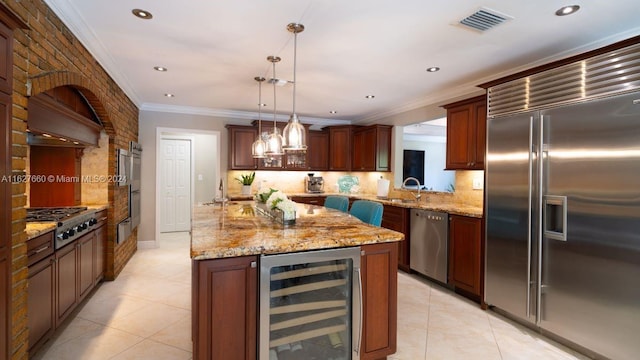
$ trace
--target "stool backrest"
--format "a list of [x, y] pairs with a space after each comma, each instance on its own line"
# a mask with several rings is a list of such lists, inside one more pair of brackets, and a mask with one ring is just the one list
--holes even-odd
[[358, 218], [364, 222], [377, 226], [381, 225], [382, 216], [383, 212], [383, 205], [377, 202], [365, 200], [358, 200], [353, 202], [350, 210], [350, 214]]
[[324, 205], [325, 207], [339, 210], [343, 212], [347, 212], [349, 204], [349, 200], [347, 197], [343, 196], [332, 195], [328, 195], [325, 200]]

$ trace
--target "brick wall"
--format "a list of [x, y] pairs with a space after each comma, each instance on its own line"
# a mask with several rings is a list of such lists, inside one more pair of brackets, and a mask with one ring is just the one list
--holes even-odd
[[[95, 110], [105, 126], [105, 130], [108, 135], [108, 162], [109, 174], [114, 174], [116, 167], [116, 148], [128, 148], [129, 141], [136, 141], [138, 137], [138, 109], [70, 31], [50, 9], [40, 0], [0, 1], [30, 27], [26, 30], [17, 29], [14, 33], [14, 69], [12, 121], [13, 128], [12, 141], [12, 167], [14, 175], [25, 174], [28, 159], [26, 139], [29, 97], [58, 86], [73, 86], [80, 90]], [[13, 183], [12, 188], [12, 317], [12, 359], [27, 359], [28, 335], [26, 314], [27, 298], [26, 236], [24, 232], [27, 200], [25, 183]], [[136, 232], [124, 243], [115, 246], [115, 225], [127, 216], [127, 189], [108, 184], [109, 211], [106, 279], [114, 279], [136, 250]]]

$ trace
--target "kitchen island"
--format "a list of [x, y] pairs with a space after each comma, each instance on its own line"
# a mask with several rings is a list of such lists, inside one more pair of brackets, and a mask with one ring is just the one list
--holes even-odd
[[386, 229], [369, 225], [345, 213], [313, 205], [297, 204], [296, 225], [284, 226], [260, 214], [256, 209], [254, 202], [232, 202], [225, 206], [196, 206], [193, 211], [191, 254], [193, 265], [192, 299], [194, 359], [256, 359], [258, 348], [258, 330], [259, 272], [261, 257], [270, 255], [296, 253], [319, 250], [360, 247], [360, 279], [362, 295], [361, 326], [362, 331], [354, 336], [355, 347], [361, 359], [382, 359], [396, 351], [397, 288], [397, 243], [403, 239], [403, 234]]

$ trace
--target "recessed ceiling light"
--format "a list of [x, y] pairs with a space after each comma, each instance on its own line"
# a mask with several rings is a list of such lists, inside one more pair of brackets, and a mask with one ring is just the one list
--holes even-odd
[[68, 140], [65, 138], [60, 138], [58, 139], [65, 142]]
[[580, 9], [580, 6], [578, 5], [571, 5], [569, 6], [565, 6], [557, 10], [555, 13], [558, 16], [564, 16], [572, 14], [576, 12]]
[[75, 141], [73, 141], [74, 144], [79, 145], [79, 142]]
[[166, 72], [168, 69], [164, 67], [160, 66], [154, 66], [153, 69], [160, 72]]
[[375, 95], [366, 95], [365, 98], [370, 99], [376, 98], [375, 97]]
[[45, 137], [51, 138], [52, 136], [46, 133], [41, 134]]
[[164, 96], [171, 98], [171, 97], [175, 97], [175, 95], [170, 93], [165, 93]]
[[334, 114], [338, 113], [337, 112], [336, 110], [332, 110], [330, 111], [329, 112], [329, 113]]
[[133, 9], [132, 12], [136, 17], [143, 19], [152, 19], [153, 17], [153, 16], [150, 12], [140, 9]]
[[438, 67], [429, 67], [431, 68], [427, 68], [426, 71], [429, 72], [436, 72], [440, 70], [440, 68]]

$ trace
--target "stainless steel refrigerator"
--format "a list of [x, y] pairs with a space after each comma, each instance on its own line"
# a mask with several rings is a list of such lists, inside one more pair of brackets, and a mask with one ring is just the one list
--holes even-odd
[[487, 124], [486, 203], [486, 257], [485, 302], [509, 314], [599, 355], [614, 359], [637, 359], [640, 353], [640, 93], [636, 79], [636, 91], [597, 97], [584, 101], [560, 102], [540, 107], [538, 111], [513, 111], [509, 114], [490, 113]]

